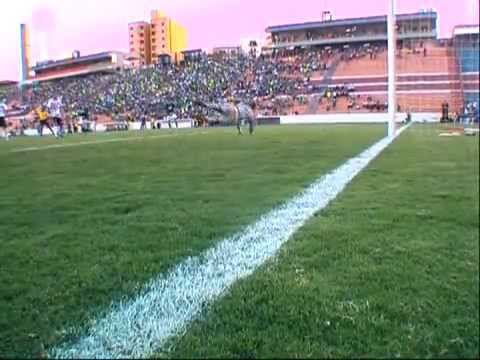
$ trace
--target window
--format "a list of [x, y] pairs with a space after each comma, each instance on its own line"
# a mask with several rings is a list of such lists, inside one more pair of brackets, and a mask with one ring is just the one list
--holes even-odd
[[132, 27], [130, 27], [130, 31], [133, 31], [135, 29]]
[[164, 43], [162, 46], [163, 50], [165, 47]]
[[139, 34], [141, 36], [139, 37], [144, 37], [144, 33], [143, 32]]
[[133, 53], [135, 52], [135, 50], [132, 46], [132, 48], [130, 48], [130, 52]]
[[154, 51], [156, 51], [156, 46], [152, 46], [151, 50]]
[[153, 38], [152, 36], [151, 41], [153, 43], [157, 42], [154, 40], [156, 40], [154, 36]]
[[151, 33], [152, 36], [155, 36], [156, 34], [155, 30], [154, 32], [153, 30]]
[[141, 39], [140, 44], [144, 44], [145, 42], [146, 41], [142, 40]]

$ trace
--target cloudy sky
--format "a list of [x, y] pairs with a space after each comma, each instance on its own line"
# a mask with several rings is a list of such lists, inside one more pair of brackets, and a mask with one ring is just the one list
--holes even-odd
[[[290, 1], [266, 0], [79, 0], [4, 0], [0, 29], [3, 42], [0, 60], [0, 80], [9, 79], [18, 79], [20, 66], [19, 24], [24, 21], [31, 26], [32, 56], [34, 60], [41, 57], [42, 40], [39, 34], [43, 33], [44, 52], [51, 59], [63, 58], [76, 49], [85, 54], [109, 50], [117, 50], [126, 51], [128, 47], [128, 22], [149, 18], [149, 10], [156, 8], [162, 10], [187, 27], [189, 34], [189, 48], [199, 48], [208, 49], [214, 46], [237, 45], [242, 39], [263, 37], [265, 28], [270, 25], [319, 20], [324, 9], [330, 10], [336, 18], [354, 17], [386, 14], [388, 7], [388, 0], [365, 0], [361, 1], [341, 0], [295, 0]], [[449, 37], [454, 25], [478, 23], [478, 0], [397, 0], [397, 12], [415, 12], [422, 8], [434, 8], [439, 14], [440, 36]]]

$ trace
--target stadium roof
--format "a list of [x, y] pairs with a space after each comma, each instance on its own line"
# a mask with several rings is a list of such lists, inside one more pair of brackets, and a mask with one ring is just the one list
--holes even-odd
[[104, 60], [111, 59], [112, 55], [117, 55], [121, 52], [111, 51], [109, 52], [105, 52], [83, 56], [76, 58], [71, 58], [54, 61], [50, 61], [46, 63], [38, 64], [32, 67], [32, 70], [37, 71], [45, 70], [54, 68], [60, 66], [70, 65], [77, 64], [81, 64], [87, 62]]
[[8, 86], [17, 85], [18, 83], [17, 81], [7, 80], [0, 80], [0, 87], [4, 86]]
[[[314, 28], [325, 28], [338, 26], [361, 25], [365, 24], [384, 23], [387, 21], [387, 16], [377, 16], [354, 18], [334, 20], [310, 22], [274, 26], [270, 26], [265, 31], [270, 33], [274, 32], [290, 31], [299, 30], [304, 30]], [[405, 14], [401, 14], [397, 16], [397, 21], [415, 20], [428, 19], [437, 20], [437, 13], [433, 11], [425, 12]]]
[[213, 50], [221, 51], [222, 50], [236, 50], [241, 49], [241, 46], [216, 46], [218, 47], [214, 47]]
[[453, 35], [455, 36], [462, 35], [472, 35], [479, 34], [480, 32], [480, 25], [476, 24], [478, 25], [464, 25], [456, 26], [453, 31]]
[[200, 49], [191, 49], [182, 51], [183, 54], [197, 53], [202, 52], [202, 49], [198, 48]]
[[94, 73], [103, 72], [110, 72], [115, 71], [115, 66], [111, 65], [107, 65], [99, 68], [91, 68], [82, 70], [74, 71], [67, 73], [56, 74], [45, 76], [39, 76], [33, 77], [22, 83], [25, 84], [31, 84], [39, 82], [43, 82], [62, 79], [65, 78], [77, 77], [89, 75]]
[[144, 20], [140, 21], [137, 21], [129, 22], [128, 25], [134, 25], [138, 24], [143, 25], [150, 25], [150, 23], [146, 21], [142, 21]]

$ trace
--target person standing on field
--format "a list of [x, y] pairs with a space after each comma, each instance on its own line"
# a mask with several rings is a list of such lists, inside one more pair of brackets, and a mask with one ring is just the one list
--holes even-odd
[[140, 130], [143, 131], [146, 129], [147, 116], [147, 112], [145, 111], [143, 115], [141, 117], [141, 123]]
[[56, 97], [52, 99], [50, 99], [47, 105], [49, 112], [50, 116], [53, 120], [54, 124], [58, 127], [57, 134], [59, 136], [63, 138], [64, 136], [63, 112], [63, 105], [59, 96]]
[[6, 138], [4, 139], [8, 141], [9, 137], [7, 127], [6, 115], [8, 108], [5, 100], [1, 100], [0, 103], [0, 137]]
[[35, 111], [35, 116], [37, 120], [38, 118], [39, 124], [39, 135], [43, 137], [43, 128], [46, 127], [49, 129], [53, 136], [57, 136], [48, 121], [49, 119], [49, 115], [47, 110], [45, 106], [39, 106]]

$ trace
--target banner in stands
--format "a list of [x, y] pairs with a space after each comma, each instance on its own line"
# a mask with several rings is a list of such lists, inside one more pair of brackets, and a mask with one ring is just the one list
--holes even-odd
[[[298, 115], [262, 117], [258, 117], [258, 125], [264, 125], [323, 124], [363, 124], [388, 123], [388, 115], [384, 113], [365, 113], [363, 114], [336, 114], [314, 115]], [[437, 113], [411, 113], [411, 122], [430, 123], [435, 123], [440, 122], [441, 114]], [[126, 130], [128, 129], [110, 128], [112, 124], [118, 126], [121, 123], [112, 123], [106, 124], [98, 124], [96, 127], [96, 132]], [[178, 121], [178, 128], [192, 128], [192, 121], [188, 119], [182, 119]], [[25, 129], [23, 135], [32, 136], [39, 136], [38, 129]], [[156, 121], [154, 125], [158, 130], [158, 124], [161, 124], [160, 129], [168, 129], [168, 122], [163, 120], [161, 121]], [[141, 122], [134, 122], [129, 124], [129, 130], [140, 130]], [[404, 122], [407, 116], [407, 113], [397, 113], [397, 122]], [[148, 130], [152, 128], [152, 122], [147, 122], [146, 126]], [[233, 125], [221, 123], [217, 126], [231, 126]], [[44, 131], [44, 135], [50, 135], [50, 131]], [[172, 128], [176, 128], [173, 122], [171, 124]], [[56, 126], [53, 130], [57, 131]], [[214, 124], [209, 127], [215, 127]]]
[[258, 117], [257, 120], [258, 125], [280, 125], [280, 117], [278, 116], [261, 116], [263, 117]]
[[[384, 113], [363, 113], [361, 114], [336, 114], [314, 115], [298, 115], [280, 116], [280, 124], [284, 125], [287, 124], [355, 124], [384, 123], [388, 123], [388, 114]], [[411, 116], [412, 117], [411, 121], [416, 122], [422, 122], [431, 123], [440, 122], [441, 114], [437, 113], [412, 113]], [[398, 113], [396, 120], [398, 122], [404, 122], [408, 114], [405, 113]]]
[[[169, 128], [168, 121], [164, 120], [159, 120], [152, 124], [153, 123], [148, 121], [146, 124], [146, 128], [151, 130], [153, 125], [154, 127], [158, 129], [158, 123], [162, 124], [161, 125], [160, 129], [167, 129]], [[178, 128], [191, 128], [193, 127], [191, 119], [178, 119]], [[141, 126], [141, 122], [133, 122], [129, 124], [129, 130], [140, 130]], [[172, 128], [176, 128], [175, 122], [171, 120], [171, 124]]]
[[[111, 122], [104, 124], [97, 124], [94, 130], [91, 122], [89, 126], [88, 132], [100, 132], [134, 130], [140, 130], [141, 126], [141, 122], [132, 122], [128, 124], [128, 130], [126, 127], [126, 123], [120, 122]], [[161, 121], [156, 121], [155, 124], [152, 124], [152, 122], [147, 122], [145, 127], [149, 130], [152, 129], [152, 125], [155, 125], [155, 129], [169, 129], [168, 122], [163, 120]], [[192, 123], [190, 119], [182, 119], [178, 121], [178, 128], [181, 129], [192, 128]], [[23, 135], [30, 136], [39, 136], [39, 130], [35, 128], [31, 128], [23, 130]], [[44, 128], [44, 136], [50, 136], [51, 134], [49, 130]], [[55, 133], [58, 131], [58, 127], [52, 126]], [[80, 126], [77, 133], [84, 132]], [[173, 121], [171, 124], [172, 128], [176, 128], [175, 124]], [[157, 126], [160, 122], [160, 127]]]

